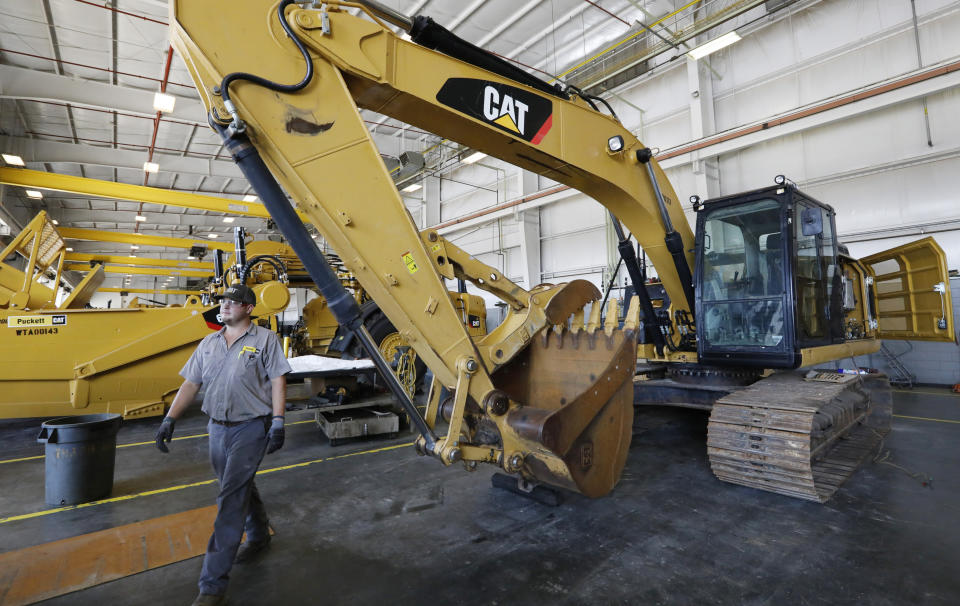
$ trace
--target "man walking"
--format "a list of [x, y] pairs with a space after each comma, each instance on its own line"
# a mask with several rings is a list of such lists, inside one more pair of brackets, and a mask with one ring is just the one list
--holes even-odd
[[[179, 374], [185, 379], [156, 435], [156, 446], [166, 454], [176, 420], [193, 400], [201, 386], [206, 387], [201, 410], [209, 416], [209, 455], [221, 489], [217, 499], [218, 511], [203, 563], [195, 606], [210, 606], [224, 603], [230, 570], [234, 562], [248, 560], [268, 546], [270, 539], [267, 515], [254, 482], [255, 475], [265, 453], [271, 453], [283, 446], [286, 387], [285, 374], [291, 371], [277, 336], [271, 331], [253, 324], [250, 319], [256, 300], [253, 290], [244, 285], [234, 284], [225, 291], [220, 302], [223, 328], [203, 339]], [[240, 545], [244, 530], [247, 535], [246, 543]]]

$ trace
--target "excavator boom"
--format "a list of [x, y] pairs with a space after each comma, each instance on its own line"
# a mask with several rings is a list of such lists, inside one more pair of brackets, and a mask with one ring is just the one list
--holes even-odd
[[[424, 423], [418, 423], [421, 450], [449, 463], [486, 461], [518, 475], [600, 497], [615, 486], [626, 457], [632, 418], [631, 378], [636, 352], [638, 305], [629, 305], [623, 329], [602, 324], [599, 304], [584, 323], [584, 307], [600, 296], [593, 286], [581, 281], [525, 291], [491, 267], [483, 275], [469, 263], [458, 263], [460, 275], [448, 273], [446, 247], [435, 231], [418, 232], [359, 113], [360, 107], [391, 116], [581, 190], [603, 204], [630, 229], [655, 265], [692, 267], [693, 237], [674, 192], [646, 150], [618, 120], [591, 107], [591, 102], [510, 72], [482, 51], [468, 48], [456, 58], [427, 47], [465, 50], [428, 19], [407, 20], [366, 3], [331, 2], [308, 9], [289, 1], [194, 2], [172, 1], [172, 43], [183, 58], [207, 108], [211, 122], [319, 286], [340, 322], [362, 333], [355, 304], [338, 295], [333, 280], [286, 199], [285, 192], [317, 228], [436, 377]], [[503, 296], [512, 311], [502, 326], [476, 344], [470, 337], [447, 295], [441, 277], [464, 277]], [[677, 311], [691, 312], [690, 281], [679, 270], [661, 276]], [[590, 369], [581, 381], [543, 381], [559, 370]], [[421, 45], [400, 39], [382, 19], [402, 24]], [[432, 432], [441, 417], [449, 419], [447, 435], [437, 439]], [[449, 403], [439, 402], [441, 385], [455, 394]], [[365, 13], [354, 17], [346, 8], [359, 8]]]

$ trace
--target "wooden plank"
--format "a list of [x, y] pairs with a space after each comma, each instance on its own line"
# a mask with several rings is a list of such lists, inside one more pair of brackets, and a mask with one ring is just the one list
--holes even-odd
[[21, 606], [65, 594], [204, 554], [216, 514], [216, 506], [209, 506], [96, 532], [0, 554], [0, 606]]

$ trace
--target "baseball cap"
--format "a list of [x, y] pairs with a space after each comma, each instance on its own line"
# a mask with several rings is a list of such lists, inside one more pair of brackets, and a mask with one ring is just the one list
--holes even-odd
[[253, 291], [247, 286], [240, 284], [234, 284], [227, 288], [222, 294], [215, 297], [218, 300], [226, 298], [238, 302], [245, 304], [254, 305], [256, 304], [256, 297]]

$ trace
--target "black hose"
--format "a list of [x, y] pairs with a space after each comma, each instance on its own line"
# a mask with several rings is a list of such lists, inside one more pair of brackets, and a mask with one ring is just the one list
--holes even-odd
[[607, 109], [612, 117], [618, 122], [620, 122], [620, 120], [610, 104], [604, 99], [598, 96], [586, 94], [582, 89], [573, 85], [567, 85], [567, 89], [572, 91], [587, 102], [593, 109], [599, 113], [599, 109], [593, 101], [597, 101], [603, 104]]
[[248, 277], [249, 270], [255, 265], [260, 262], [267, 262], [274, 268], [280, 278], [286, 275], [286, 268], [284, 263], [278, 258], [272, 255], [258, 255], [247, 261], [242, 267], [238, 277], [241, 284], [245, 284]]
[[314, 65], [307, 49], [303, 43], [294, 33], [285, 19], [285, 10], [288, 5], [295, 4], [295, 0], [283, 0], [278, 7], [278, 18], [283, 29], [295, 44], [305, 60], [307, 68], [306, 74], [301, 81], [295, 84], [285, 85], [245, 72], [234, 72], [227, 75], [223, 78], [217, 92], [221, 95], [225, 105], [235, 120], [239, 120], [235, 109], [230, 99], [229, 85], [236, 80], [245, 80], [277, 92], [290, 93], [299, 91], [308, 85], [314, 74]]

